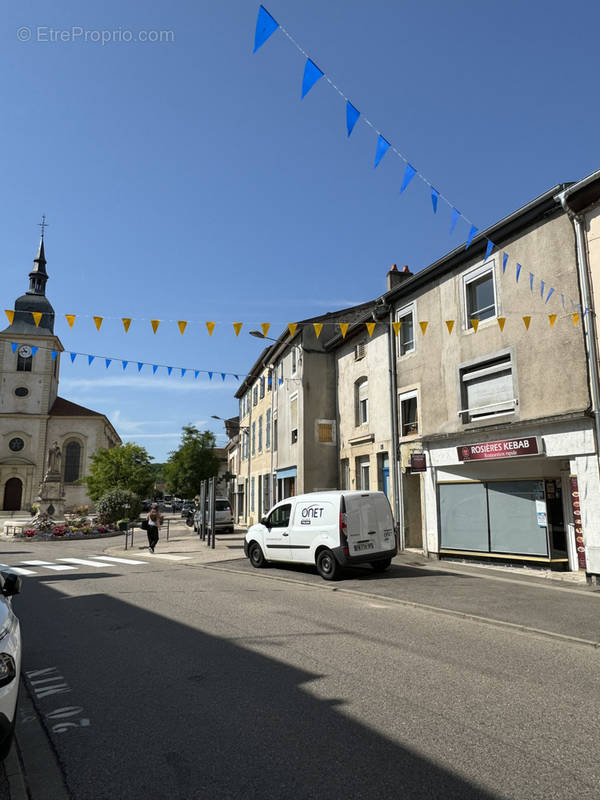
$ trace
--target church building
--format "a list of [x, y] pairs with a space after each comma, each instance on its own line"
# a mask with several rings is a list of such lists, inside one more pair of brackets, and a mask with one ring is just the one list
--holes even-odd
[[[0, 511], [8, 512], [29, 511], [39, 494], [40, 486], [45, 474], [59, 464], [66, 510], [83, 505], [91, 505], [86, 486], [77, 482], [87, 474], [92, 455], [99, 449], [107, 449], [121, 444], [121, 439], [106, 416], [58, 396], [60, 360], [64, 348], [54, 332], [55, 312], [45, 294], [47, 277], [43, 234], [30, 276], [29, 290], [15, 301], [13, 313], [7, 312], [11, 322], [0, 334]], [[49, 463], [51, 448], [57, 456]]]

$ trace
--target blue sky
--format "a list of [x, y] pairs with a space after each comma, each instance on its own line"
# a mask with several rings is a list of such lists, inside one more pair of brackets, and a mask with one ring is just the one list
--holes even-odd
[[[268, 321], [275, 336], [290, 322], [370, 299], [384, 292], [386, 272], [392, 262], [418, 270], [467, 239], [467, 225], [461, 221], [449, 236], [450, 211], [443, 203], [434, 217], [427, 187], [417, 178], [399, 195], [405, 164], [390, 151], [375, 171], [376, 133], [360, 119], [350, 139], [346, 138], [344, 102], [323, 79], [300, 101], [304, 58], [279, 30], [252, 55], [258, 3], [236, 0], [208, 3], [186, 1], [22, 2], [3, 3], [0, 98], [3, 132], [0, 255], [3, 309], [28, 287], [27, 275], [36, 252], [41, 214], [47, 214], [48, 295], [57, 313], [56, 331], [67, 350], [129, 360], [129, 367], [63, 358], [60, 395], [109, 415], [124, 440], [140, 442], [160, 461], [177, 445], [181, 426], [189, 422], [214, 431], [224, 444], [223, 425], [210, 415], [236, 415], [235, 381], [220, 372], [246, 373], [263, 346], [246, 332]], [[365, 116], [480, 230], [559, 182], [579, 179], [600, 167], [597, 144], [600, 109], [594, 98], [600, 7], [588, 2], [423, 0], [419, 3], [269, 0], [266, 7]], [[212, 381], [144, 367], [138, 375], [136, 361], [215, 371]], [[170, 42], [118, 41], [123, 32], [170, 31]], [[74, 35], [75, 41], [49, 41], [52, 29]], [[103, 30], [116, 33], [105, 46], [92, 40]], [[63, 317], [67, 312], [79, 315], [72, 331]], [[206, 333], [205, 320], [217, 322], [212, 338]], [[120, 317], [135, 319], [125, 335]], [[190, 321], [181, 337], [175, 320]], [[92, 315], [106, 317], [98, 333]], [[150, 318], [163, 320], [154, 336]], [[233, 321], [245, 323], [236, 339]]]

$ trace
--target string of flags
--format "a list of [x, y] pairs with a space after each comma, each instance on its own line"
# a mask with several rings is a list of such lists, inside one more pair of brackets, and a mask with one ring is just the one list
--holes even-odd
[[[315, 322], [313, 323], [288, 323], [287, 328], [292, 339], [298, 329], [312, 325], [317, 340], [320, 336], [324, 326], [335, 326], [345, 339], [350, 323], [346, 322]], [[566, 317], [570, 316], [576, 326], [586, 312], [581, 313], [581, 306], [578, 306], [578, 311], [559, 316]], [[370, 339], [378, 323], [366, 321], [365, 325]], [[104, 317], [93, 316], [94, 323], [98, 332], [100, 332]], [[41, 312], [22, 312], [32, 314], [36, 327], [40, 325]], [[262, 334], [266, 338], [272, 323], [261, 323]], [[559, 315], [555, 313], [548, 315], [550, 327], [554, 327]], [[234, 322], [233, 327], [237, 338], [243, 326], [243, 322]], [[78, 315], [69, 314], [64, 315], [72, 328]], [[216, 322], [205, 322], [209, 336], [212, 336]], [[182, 337], [189, 321], [177, 321]], [[126, 333], [129, 329], [133, 318], [121, 319]], [[503, 330], [507, 320], [506, 316], [496, 318], [501, 330]], [[11, 325], [12, 324], [15, 312], [8, 309], [4, 311]], [[533, 314], [521, 316], [528, 330]], [[470, 324], [476, 331], [480, 321], [475, 318], [469, 320]], [[403, 323], [396, 322], [392, 324], [397, 336]], [[157, 320], [150, 320], [152, 329], [155, 335], [158, 329]], [[420, 321], [419, 324], [425, 334], [429, 321]], [[447, 320], [445, 324], [450, 325], [449, 332], [450, 334], [456, 320]], [[380, 326], [386, 323], [379, 323]]]
[[[378, 135], [374, 159], [374, 168], [378, 167], [389, 149], [405, 163], [403, 178], [399, 193], [403, 194], [415, 176], [429, 188], [433, 213], [437, 215], [440, 199], [449, 207], [451, 214], [449, 233], [453, 233], [459, 220], [463, 220], [468, 226], [468, 231], [465, 249], [468, 249], [479, 233], [479, 228], [446, 197], [426, 176], [410, 163], [408, 158], [362, 113], [358, 109], [324, 71], [320, 69], [293, 37], [267, 10], [264, 6], [260, 4], [254, 38], [254, 53], [279, 29], [306, 59], [301, 83], [301, 98], [302, 100], [322, 77], [345, 102], [345, 114], [347, 137], [351, 135], [359, 119], [369, 126]], [[542, 280], [540, 281], [541, 297], [546, 304], [554, 294], [558, 294]], [[497, 247], [491, 239], [482, 238], [482, 242], [486, 242], [485, 260]], [[516, 281], [518, 282], [522, 268], [520, 264], [516, 264]], [[531, 292], [533, 289], [535, 275], [529, 271]], [[503, 273], [509, 256], [503, 252]], [[581, 305], [576, 305], [578, 312], [586, 314], [590, 309], [582, 310]], [[565, 307], [564, 295], [560, 295], [563, 299], [563, 307]], [[575, 303], [569, 298], [573, 307]], [[547, 288], [547, 293], [544, 299], [544, 293]]]

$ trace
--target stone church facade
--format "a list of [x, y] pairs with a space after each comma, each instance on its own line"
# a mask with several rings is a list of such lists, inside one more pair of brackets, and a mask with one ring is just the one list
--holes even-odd
[[81, 505], [91, 505], [86, 486], [77, 482], [87, 474], [92, 455], [99, 449], [107, 449], [121, 444], [121, 439], [106, 416], [58, 396], [60, 360], [64, 348], [54, 332], [54, 310], [45, 294], [47, 275], [43, 236], [30, 276], [29, 290], [15, 301], [11, 324], [0, 333], [0, 511], [8, 512], [29, 511], [38, 496], [42, 480], [49, 467], [49, 451], [56, 442], [60, 450], [60, 469], [66, 510]]

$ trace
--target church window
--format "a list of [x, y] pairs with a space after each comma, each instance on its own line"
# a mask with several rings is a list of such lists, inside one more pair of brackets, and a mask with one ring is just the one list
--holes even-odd
[[24, 357], [19, 354], [17, 361], [17, 371], [32, 371], [32, 356]]
[[81, 451], [81, 446], [79, 442], [75, 441], [69, 441], [65, 448], [64, 471], [64, 483], [72, 483], [78, 480], [80, 475]]
[[20, 397], [24, 397], [28, 395], [29, 391], [27, 387], [17, 387], [14, 392], [16, 396]]

